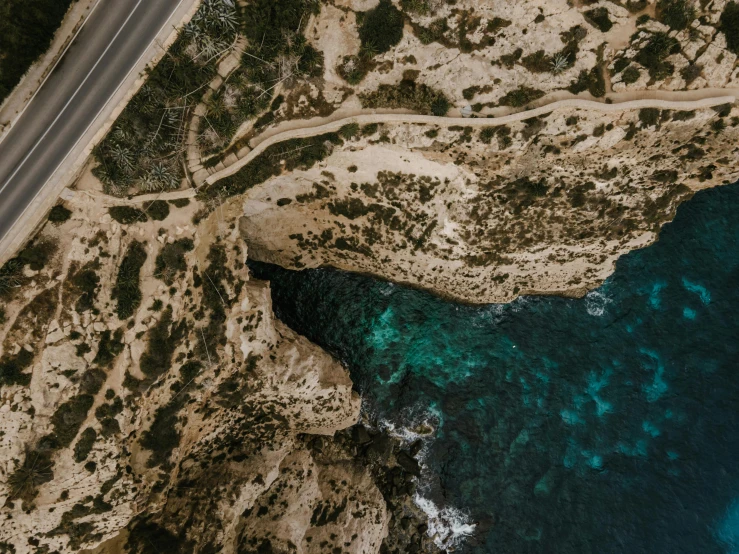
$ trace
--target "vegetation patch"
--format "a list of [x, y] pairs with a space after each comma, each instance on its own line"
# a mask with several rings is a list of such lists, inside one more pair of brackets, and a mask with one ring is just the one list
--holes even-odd
[[172, 309], [169, 305], [164, 311], [158, 323], [149, 330], [147, 350], [141, 355], [140, 366], [142, 373], [152, 380], [165, 373], [170, 369], [174, 352], [187, 331], [187, 326], [185, 320], [173, 325]]
[[185, 258], [186, 254], [194, 249], [194, 242], [189, 238], [179, 239], [172, 243], [168, 243], [163, 246], [156, 259], [155, 266], [155, 276], [169, 285], [173, 284], [178, 274], [187, 270], [188, 266]]
[[152, 219], [157, 221], [161, 221], [165, 220], [168, 216], [170, 212], [169, 204], [165, 201], [161, 200], [157, 200], [149, 202], [145, 202], [143, 206], [144, 208], [144, 212]]
[[119, 267], [116, 283], [112, 291], [112, 298], [118, 301], [116, 309], [119, 319], [123, 320], [131, 317], [141, 304], [142, 296], [140, 289], [140, 271], [147, 258], [147, 254], [143, 244], [137, 241], [133, 241], [130, 245], [126, 254]]
[[524, 106], [544, 96], [544, 92], [540, 90], [524, 86], [520, 86], [519, 88], [509, 92], [499, 100], [500, 105], [504, 106], [519, 107]]
[[397, 85], [380, 85], [376, 91], [361, 94], [360, 99], [364, 108], [377, 108], [384, 107], [397, 109], [401, 108], [408, 109], [425, 114], [440, 116], [445, 116], [450, 107], [450, 102], [442, 92], [431, 88], [424, 84], [420, 84], [410, 80], [403, 80]]
[[224, 247], [220, 245], [212, 245], [207, 258], [209, 265], [205, 270], [202, 281], [204, 309], [208, 312], [209, 319], [205, 328], [201, 328], [197, 352], [201, 359], [210, 361], [218, 359], [218, 348], [226, 343], [225, 332], [226, 310], [232, 303], [224, 283], [235, 285], [235, 279], [227, 264], [228, 258]]
[[656, 81], [662, 80], [674, 73], [674, 65], [665, 60], [667, 57], [680, 51], [680, 43], [674, 38], [665, 33], [660, 32], [653, 35], [635, 57], [636, 61], [645, 67], [648, 71], [651, 78]]
[[399, 43], [403, 35], [403, 17], [401, 12], [394, 6], [390, 0], [381, 0], [377, 6], [363, 15], [359, 31], [359, 35], [362, 48], [374, 55], [386, 52]]
[[587, 20], [602, 32], [605, 33], [609, 31], [613, 27], [613, 23], [611, 22], [607, 8], [603, 7], [593, 9], [583, 12], [583, 14]]
[[659, 21], [667, 25], [674, 30], [684, 30], [692, 23], [696, 15], [695, 7], [692, 0], [659, 0], [657, 3], [657, 17]]
[[54, 477], [53, 472], [53, 462], [51, 458], [52, 452], [48, 450], [34, 449], [27, 449], [23, 464], [14, 471], [8, 478], [8, 484], [10, 488], [8, 499], [21, 499], [24, 503], [33, 501], [38, 492], [38, 488], [43, 484], [52, 481]]
[[80, 296], [75, 304], [75, 310], [79, 313], [94, 309], [94, 306], [100, 282], [99, 276], [93, 268], [93, 264], [88, 264], [73, 274], [69, 280]]
[[23, 373], [32, 363], [35, 355], [23, 348], [15, 355], [4, 355], [0, 360], [0, 386], [9, 386], [14, 385], [29, 386], [31, 379], [31, 373]]
[[605, 80], [604, 80], [602, 68], [596, 64], [590, 71], [582, 70], [579, 75], [577, 80], [571, 83], [567, 90], [574, 94], [578, 94], [587, 90], [593, 97], [603, 97], [606, 92]]
[[97, 353], [93, 361], [94, 364], [100, 367], [109, 368], [114, 360], [124, 350], [123, 333], [123, 329], [119, 328], [113, 333], [109, 330], [105, 330], [101, 335]]
[[136, 208], [129, 206], [114, 206], [109, 209], [109, 213], [112, 218], [119, 223], [124, 224], [129, 224], [141, 222], [146, 222], [148, 219], [146, 213]]
[[93, 396], [89, 394], [82, 394], [74, 397], [59, 406], [51, 418], [51, 422], [53, 427], [53, 435], [60, 449], [69, 446], [77, 434], [88, 413], [94, 402]]
[[728, 49], [735, 54], [739, 55], [739, 3], [732, 0], [726, 4], [720, 19], [720, 30], [725, 34]]
[[96, 431], [92, 427], [87, 427], [83, 431], [74, 447], [74, 458], [75, 462], [80, 463], [86, 459], [91, 451], [97, 437]]
[[177, 199], [173, 199], [168, 202], [177, 208], [183, 208], [189, 206], [190, 202], [190, 198], [181, 198]]
[[53, 223], [58, 225], [63, 223], [70, 219], [72, 212], [61, 204], [53, 206], [48, 216], [48, 220]]

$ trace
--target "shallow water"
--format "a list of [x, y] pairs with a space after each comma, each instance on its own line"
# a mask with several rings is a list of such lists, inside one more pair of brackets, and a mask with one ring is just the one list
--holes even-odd
[[[459, 551], [479, 553], [739, 553], [739, 215], [739, 184], [698, 193], [663, 231], [659, 243], [621, 258], [614, 275], [601, 287], [580, 300], [530, 296], [507, 305], [466, 306], [444, 301], [427, 293], [360, 276], [329, 270], [292, 272], [256, 263], [257, 276], [271, 279], [277, 315], [301, 333], [330, 350], [347, 364], [371, 411], [390, 425], [410, 427], [426, 418], [436, 426], [435, 438], [425, 448], [424, 496], [438, 510], [464, 510], [475, 527], [472, 536], [459, 543]], [[452, 513], [458, 529], [469, 530], [459, 512]]]

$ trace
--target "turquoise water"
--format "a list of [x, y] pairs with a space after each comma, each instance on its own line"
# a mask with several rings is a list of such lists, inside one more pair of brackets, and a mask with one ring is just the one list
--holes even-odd
[[460, 551], [479, 553], [739, 553], [739, 229], [739, 184], [702, 192], [680, 208], [674, 222], [665, 228], [658, 244], [622, 257], [612, 278], [582, 300], [530, 296], [508, 305], [466, 306], [444, 301], [426, 293], [361, 276], [330, 270], [314, 270], [297, 273], [255, 263], [256, 276], [271, 279], [277, 316], [343, 360], [372, 411], [381, 419], [406, 427], [426, 417], [436, 425], [435, 437], [424, 453], [426, 495], [437, 505], [463, 509], [476, 525], [474, 534], [462, 543]]

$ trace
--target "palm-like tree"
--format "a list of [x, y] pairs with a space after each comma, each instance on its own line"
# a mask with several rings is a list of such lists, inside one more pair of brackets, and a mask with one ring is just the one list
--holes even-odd
[[122, 169], [127, 172], [131, 171], [133, 168], [133, 156], [129, 148], [126, 147], [119, 144], [114, 144], [110, 151], [110, 155], [114, 162]]
[[570, 64], [569, 57], [566, 55], [560, 54], [556, 54], [551, 61], [552, 73], [559, 74], [569, 68]]

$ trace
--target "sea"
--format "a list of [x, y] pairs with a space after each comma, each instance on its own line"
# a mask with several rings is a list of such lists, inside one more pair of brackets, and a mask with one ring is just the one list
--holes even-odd
[[444, 300], [427, 292], [329, 268], [296, 272], [250, 261], [255, 277], [271, 280], [276, 315], [288, 325], [332, 353], [345, 364], [363, 397], [366, 416], [407, 441], [423, 439], [422, 470], [416, 502], [430, 517], [429, 532], [439, 545], [451, 552], [498, 554], [560, 553], [739, 554], [739, 183], [699, 192], [680, 207], [655, 244], [622, 257], [607, 282], [581, 299], [524, 296], [511, 303], [470, 306]]

